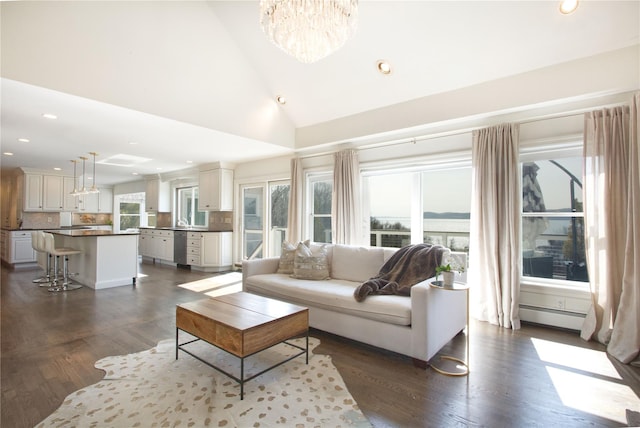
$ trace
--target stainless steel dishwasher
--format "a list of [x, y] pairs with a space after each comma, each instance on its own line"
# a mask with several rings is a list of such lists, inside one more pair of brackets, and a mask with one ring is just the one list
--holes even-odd
[[187, 265], [187, 231], [177, 230], [174, 233], [174, 262], [180, 265]]

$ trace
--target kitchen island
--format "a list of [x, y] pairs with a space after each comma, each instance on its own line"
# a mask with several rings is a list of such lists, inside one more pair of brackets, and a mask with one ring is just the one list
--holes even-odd
[[96, 289], [102, 289], [131, 284], [135, 284], [138, 272], [138, 232], [122, 232], [116, 233], [104, 230], [94, 230], [75, 229], [71, 230], [55, 230], [47, 231], [55, 236], [55, 247], [64, 247], [73, 248], [83, 252], [69, 257], [69, 272], [77, 274], [71, 277], [74, 282]]

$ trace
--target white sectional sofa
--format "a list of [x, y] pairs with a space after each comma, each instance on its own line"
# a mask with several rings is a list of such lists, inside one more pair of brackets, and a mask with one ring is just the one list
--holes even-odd
[[362, 302], [356, 302], [353, 291], [363, 282], [375, 276], [383, 264], [398, 249], [373, 247], [361, 247], [342, 245], [327, 245], [330, 279], [322, 280], [297, 279], [286, 273], [277, 273], [280, 261], [279, 257], [244, 261], [242, 266], [243, 280], [243, 290], [249, 292], [308, 307], [310, 314], [310, 326], [315, 328], [409, 356], [419, 361], [427, 362], [447, 343], [457, 334], [465, 328], [467, 311], [465, 293], [433, 288], [429, 284], [434, 278], [423, 281], [411, 287], [411, 297], [395, 295], [370, 295]]

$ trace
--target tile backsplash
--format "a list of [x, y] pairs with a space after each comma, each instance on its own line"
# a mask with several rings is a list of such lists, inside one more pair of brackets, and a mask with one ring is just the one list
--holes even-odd
[[[21, 229], [59, 229], [61, 226], [60, 217], [60, 213], [56, 212], [44, 212], [40, 213], [34, 212], [23, 212]], [[112, 220], [112, 214], [98, 214], [72, 213], [72, 225], [102, 225], [111, 224]]]
[[209, 212], [209, 223], [208, 227], [210, 231], [233, 231], [233, 211], [215, 211], [213, 212]]

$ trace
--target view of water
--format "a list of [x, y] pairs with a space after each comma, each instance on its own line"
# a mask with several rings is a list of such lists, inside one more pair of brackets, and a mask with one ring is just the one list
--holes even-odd
[[[467, 219], [423, 219], [423, 227], [425, 231], [444, 232], [453, 232], [468, 233], [469, 231], [470, 221]], [[381, 222], [394, 224], [399, 222], [405, 227], [410, 228], [411, 220], [407, 217], [375, 217]]]
[[[470, 227], [470, 220], [466, 219], [423, 219], [423, 230], [437, 232], [446, 232], [469, 233]], [[560, 218], [556, 217], [551, 217], [547, 219], [547, 228], [544, 232], [545, 234], [564, 235], [570, 226], [570, 219], [565, 217]], [[406, 217], [375, 217], [381, 222], [394, 224], [399, 222], [405, 227], [410, 228], [410, 218]]]

